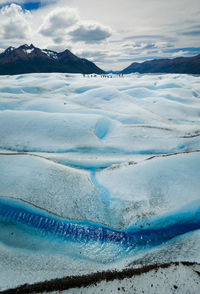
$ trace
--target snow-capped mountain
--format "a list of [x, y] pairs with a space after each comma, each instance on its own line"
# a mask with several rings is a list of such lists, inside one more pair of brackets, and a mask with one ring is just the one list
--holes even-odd
[[46, 72], [57, 72], [80, 73], [86, 74], [95, 73], [100, 74], [104, 72], [93, 63], [86, 59], [80, 58], [75, 55], [68, 50], [58, 53], [52, 50], [42, 49], [38, 48], [31, 44], [30, 46], [26, 44], [17, 48], [11, 47], [7, 48], [4, 52], [0, 54], [0, 75], [9, 74], [35, 73]]

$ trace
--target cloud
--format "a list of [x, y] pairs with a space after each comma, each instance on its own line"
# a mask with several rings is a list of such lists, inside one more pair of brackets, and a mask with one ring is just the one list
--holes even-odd
[[111, 36], [111, 30], [109, 27], [101, 25], [102, 24], [83, 22], [85, 23], [82, 23], [75, 29], [68, 33], [71, 37], [72, 41], [79, 42], [92, 43], [96, 43], [101, 42], [105, 40]]
[[0, 25], [1, 29], [0, 34], [0, 39], [4, 40], [4, 41], [8, 40], [19, 39], [24, 39], [28, 37], [30, 31], [30, 27], [28, 21], [29, 15], [30, 17], [29, 12], [23, 10], [20, 6], [15, 4], [11, 4], [11, 5], [3, 7], [0, 11]]
[[94, 50], [90, 49], [92, 50], [82, 49], [80, 48], [75, 51], [75, 55], [76, 53], [77, 55], [95, 62], [99, 61], [103, 61], [104, 60], [109, 56], [109, 52], [105, 50]]
[[7, 5], [13, 3], [18, 4], [31, 3], [40, 2], [42, 4], [48, 4], [56, 2], [56, 0], [0, 0], [0, 5]]
[[125, 40], [140, 39], [160, 39], [164, 37], [161, 35], [151, 34], [147, 34], [149, 35], [133, 35], [125, 37], [122, 39]]
[[24, 0], [15, 0], [17, 1], [9, 0], [0, 0], [0, 5], [4, 5], [9, 4], [14, 2], [17, 3], [23, 3], [26, 1]]
[[172, 46], [172, 44], [167, 42], [162, 41], [150, 42], [141, 42], [127, 41], [123, 43], [122, 44], [119, 49], [119, 52], [121, 49], [121, 53], [125, 55], [127, 55], [127, 54], [131, 56], [134, 55], [146, 55], [151, 54], [149, 55], [156, 54], [161, 54], [164, 49], [171, 48]]
[[200, 30], [190, 30], [192, 31], [183, 32], [182, 35], [189, 36], [200, 36]]
[[73, 47], [70, 45], [68, 43], [67, 47], [66, 44], [54, 44], [52, 45], [46, 46], [45, 48], [50, 50], [58, 52], [62, 52], [67, 49], [73, 52], [71, 53], [74, 53], [74, 47]]
[[193, 56], [199, 54], [200, 54], [200, 47], [184, 47], [180, 48], [176, 48], [168, 49], [163, 50], [163, 53], [166, 54], [174, 56], [177, 56], [183, 54], [181, 55]]
[[175, 57], [179, 57], [183, 56], [188, 55], [189, 52], [188, 51], [180, 50], [178, 51], [173, 53], [172, 56]]
[[40, 28], [39, 31], [43, 36], [49, 37], [53, 37], [55, 43], [61, 43], [63, 40], [65, 36], [67, 29], [68, 29], [78, 22], [79, 18], [77, 10], [69, 8], [56, 8], [48, 14]]
[[99, 43], [105, 40], [111, 36], [111, 29], [108, 27], [98, 23], [92, 22], [84, 22], [81, 20], [77, 10], [70, 8], [67, 7], [63, 8], [56, 8], [47, 15], [44, 21], [39, 30], [40, 34], [46, 37], [52, 38], [55, 44], [60, 44], [65, 41], [82, 42], [89, 44]]

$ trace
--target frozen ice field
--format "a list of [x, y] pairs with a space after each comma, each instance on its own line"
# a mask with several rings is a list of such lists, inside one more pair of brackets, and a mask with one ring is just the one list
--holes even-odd
[[[63, 74], [27, 74], [29, 75], [0, 76], [0, 291], [27, 283], [31, 284], [37, 282], [65, 276], [87, 274], [97, 271], [128, 268], [143, 265], [176, 261], [200, 262], [200, 77], [188, 75], [139, 75], [135, 74], [122, 77], [114, 76], [108, 78]], [[193, 294], [200, 293], [200, 286], [192, 285], [194, 280], [191, 273], [191, 279], [187, 287], [195, 290]], [[179, 273], [185, 273], [180, 266]]]

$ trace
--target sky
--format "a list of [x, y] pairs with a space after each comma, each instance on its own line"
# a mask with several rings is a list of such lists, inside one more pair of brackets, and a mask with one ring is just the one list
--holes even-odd
[[80, 0], [0, 0], [0, 52], [10, 46], [18, 47], [23, 44], [32, 44], [37, 47], [44, 49], [50, 49], [59, 52], [68, 49], [80, 57], [86, 58], [94, 62], [100, 67], [105, 70], [122, 70], [133, 62], [139, 62], [151, 59], [160, 58], [172, 58], [182, 56], [192, 56], [200, 54], [200, 0], [194, 0]]

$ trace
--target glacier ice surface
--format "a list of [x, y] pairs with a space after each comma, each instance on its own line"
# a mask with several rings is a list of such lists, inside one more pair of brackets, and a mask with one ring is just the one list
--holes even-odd
[[[87, 273], [91, 271], [124, 267], [130, 264], [160, 262], [175, 260], [199, 261], [199, 245], [200, 135], [200, 77], [176, 74], [156, 75], [145, 75], [133, 74], [122, 77], [114, 76], [109, 79], [104, 79], [99, 76], [91, 78], [76, 74], [32, 74], [13, 76], [2, 76], [0, 80], [0, 203], [10, 203], [12, 214], [5, 219], [1, 213], [0, 249], [0, 287], [4, 289], [24, 283], [59, 277], [65, 275]], [[49, 215], [49, 225], [57, 224], [55, 218], [75, 224], [89, 223], [98, 237], [102, 236], [102, 228], [109, 228], [112, 237], [100, 242], [95, 237], [81, 243], [74, 240], [57, 240], [54, 235], [30, 225], [34, 216], [30, 214], [26, 225], [19, 222], [21, 215], [16, 208], [16, 202], [23, 209], [40, 210], [42, 214]], [[135, 232], [142, 232], [137, 242], [140, 250], [134, 250], [120, 242], [111, 242], [112, 238], [116, 239], [124, 231], [126, 237]], [[150, 229], [160, 230], [162, 227], [165, 237], [158, 242], [152, 242], [157, 234]], [[86, 240], [87, 226], [79, 231], [82, 240]], [[11, 281], [7, 281], [6, 275], [12, 275]], [[146, 233], [151, 234], [150, 239], [145, 239]], [[145, 241], [149, 241], [148, 246], [143, 246]]]

